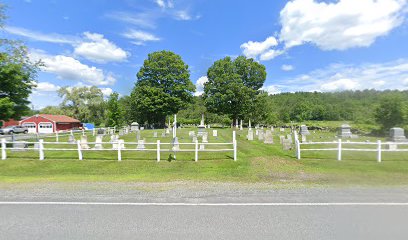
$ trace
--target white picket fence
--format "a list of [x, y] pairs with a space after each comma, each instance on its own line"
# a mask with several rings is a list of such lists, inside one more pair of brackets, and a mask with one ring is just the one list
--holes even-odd
[[[408, 142], [382, 142], [380, 139], [376, 142], [343, 142], [340, 138], [335, 142], [308, 142], [300, 143], [299, 139], [295, 138], [296, 150], [296, 155], [298, 160], [301, 160], [301, 151], [337, 151], [337, 160], [340, 161], [342, 160], [342, 152], [346, 151], [363, 152], [377, 152], [377, 162], [382, 162], [382, 152], [408, 152], [408, 148], [400, 149], [397, 147], [394, 149], [389, 146], [408, 146]], [[337, 146], [334, 148], [306, 148], [302, 149], [301, 146], [304, 145], [335, 145]], [[346, 147], [351, 145], [358, 145], [377, 146], [374, 148], [354, 148]], [[388, 149], [383, 147], [384, 146], [388, 146]]]
[[[198, 152], [233, 152], [233, 157], [234, 161], [237, 161], [237, 145], [236, 134], [234, 130], [233, 135], [233, 141], [226, 143], [204, 143], [196, 141], [195, 143], [178, 143], [181, 149], [175, 150], [172, 149], [173, 143], [163, 143], [159, 140], [155, 143], [144, 143], [144, 145], [153, 145], [157, 148], [144, 149], [130, 148], [122, 148], [122, 146], [130, 145], [136, 146], [140, 143], [134, 142], [124, 142], [124, 140], [120, 140], [116, 143], [117, 147], [116, 148], [94, 149], [96, 148], [84, 149], [81, 147], [81, 143], [78, 139], [76, 143], [76, 148], [66, 148], [62, 147], [56, 148], [47, 148], [43, 146], [48, 144], [57, 145], [68, 145], [72, 146], [72, 143], [64, 142], [46, 142], [45, 143], [43, 139], [39, 139], [38, 142], [8, 142], [4, 139], [1, 140], [1, 159], [6, 161], [7, 157], [7, 150], [30, 150], [39, 151], [39, 160], [44, 160], [46, 151], [77, 151], [79, 160], [83, 160], [83, 152], [90, 151], [117, 151], [117, 160], [120, 161], [122, 160], [122, 152], [127, 151], [147, 151], [156, 152], [157, 162], [160, 162], [162, 152], [173, 152], [175, 155], [179, 152], [195, 152], [195, 161], [198, 161]], [[12, 147], [7, 148], [7, 143], [15, 143], [38, 144], [38, 148], [22, 148]], [[204, 149], [200, 149], [198, 145], [211, 146], [219, 145], [228, 146], [232, 146], [232, 148], [216, 149], [207, 149], [205, 146]], [[90, 145], [101, 144], [112, 144], [112, 142], [86, 142]], [[182, 146], [190, 146], [194, 144], [194, 149], [182, 148]], [[167, 146], [167, 148], [163, 147], [161, 146]]]

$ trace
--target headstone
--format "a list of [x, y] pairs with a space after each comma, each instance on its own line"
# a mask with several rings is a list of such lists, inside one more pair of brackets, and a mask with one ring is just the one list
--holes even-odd
[[280, 137], [280, 144], [283, 144], [283, 140], [286, 138], [284, 136], [280, 135], [279, 139]]
[[200, 149], [201, 150], [205, 150], [205, 145], [204, 144], [200, 144], [199, 150]]
[[291, 144], [293, 143], [292, 135], [291, 134], [287, 134], [287, 141], [288, 139]]
[[119, 132], [119, 136], [123, 136], [124, 134], [124, 133], [123, 129], [120, 129]]
[[136, 149], [139, 150], [144, 150], [145, 148], [145, 144], [144, 146], [145, 140], [138, 140], [138, 143]]
[[102, 141], [103, 139], [103, 135], [97, 135], [95, 140], [95, 144], [94, 149], [103, 149], [102, 142], [104, 141]]
[[274, 128], [275, 127], [271, 126], [271, 132], [274, 132]]
[[213, 130], [213, 137], [218, 137], [218, 131], [217, 130]]
[[405, 136], [404, 129], [400, 128], [391, 128], [390, 131], [390, 140], [393, 142], [406, 142], [407, 140]]
[[303, 136], [303, 135], [307, 136], [305, 135], [310, 135], [310, 133], [306, 125], [301, 125], [300, 128], [299, 134]]
[[136, 139], [137, 141], [141, 139], [141, 134], [140, 130], [137, 130], [136, 133]]
[[280, 132], [284, 132], [286, 130], [284, 128], [280, 128]]
[[195, 136], [195, 132], [193, 131], [189, 131], [189, 137], [191, 137]]
[[255, 135], [258, 136], [259, 134], [259, 130], [257, 128], [255, 131]]
[[131, 125], [131, 131], [139, 131], [139, 124], [137, 122], [133, 122]]
[[90, 148], [88, 144], [87, 137], [86, 135], [82, 135], [81, 137], [80, 144], [82, 149], [90, 149]]
[[145, 128], [144, 127], [140, 127], [140, 130], [144, 130]]
[[22, 141], [14, 141], [13, 144], [13, 148], [21, 148], [19, 149], [13, 149], [13, 151], [26, 151], [26, 148], [28, 148], [28, 144], [26, 142]]
[[392, 151], [393, 150], [397, 150], [398, 149], [398, 145], [394, 143], [390, 143], [386, 146], [388, 146], [388, 149]]
[[253, 141], [254, 137], [254, 134], [252, 129], [248, 129], [248, 133], [247, 138], [249, 141]]
[[264, 141], [265, 144], [273, 144], [274, 142], [273, 143], [273, 138], [272, 131], [268, 130], [267, 130], [265, 134]]
[[154, 132], [153, 135], [154, 138], [157, 138], [158, 137], [158, 133], [156, 132]]
[[165, 133], [166, 135], [170, 134], [170, 129], [168, 128], [166, 128]]
[[166, 133], [164, 131], [161, 135], [162, 138], [166, 137]]
[[306, 142], [307, 140], [306, 135], [301, 135], [301, 140], [302, 142]]
[[97, 130], [97, 134], [100, 135], [105, 135], [106, 133], [105, 129], [101, 128]]
[[350, 138], [352, 137], [351, 128], [348, 124], [345, 124], [341, 125], [339, 136], [341, 138]]
[[204, 143], [208, 143], [208, 133], [204, 133], [202, 136], [202, 142]]
[[178, 138], [179, 137], [175, 137], [174, 139], [173, 137], [172, 144], [172, 150], [175, 151], [179, 151], [180, 149]]
[[259, 141], [263, 141], [264, 139], [264, 134], [263, 130], [260, 130], [258, 134], [258, 139]]
[[196, 135], [201, 136], [202, 136], [205, 131], [205, 127], [204, 114], [202, 114], [202, 118], [199, 126], [198, 127], [198, 134]]
[[192, 142], [194, 143], [198, 141], [196, 140], [198, 140], [196, 136], [194, 136], [192, 138]]
[[290, 139], [283, 139], [283, 144], [282, 142], [283, 146], [283, 150], [291, 150], [292, 148], [292, 141], [291, 143]]
[[76, 141], [74, 135], [69, 135], [68, 140], [68, 142], [74, 144]]
[[240, 129], [242, 132], [243, 128], [243, 120], [240, 120]]

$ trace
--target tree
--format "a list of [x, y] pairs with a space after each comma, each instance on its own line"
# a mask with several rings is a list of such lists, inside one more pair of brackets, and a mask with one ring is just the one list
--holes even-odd
[[63, 100], [60, 107], [64, 110], [65, 114], [73, 117], [83, 122], [90, 122], [99, 125], [104, 122], [105, 110], [105, 105], [102, 90], [95, 86], [90, 87], [64, 87], [59, 89], [58, 92], [59, 96], [64, 99]]
[[210, 112], [221, 114], [226, 114], [234, 120], [237, 119], [246, 119], [251, 118], [251, 114], [254, 109], [253, 103], [260, 91], [259, 90], [263, 85], [266, 78], [265, 66], [256, 62], [252, 59], [248, 59], [243, 56], [241, 56], [233, 60], [229, 57], [216, 61], [207, 71], [208, 82], [204, 84], [204, 95], [205, 105]]
[[376, 122], [382, 126], [382, 130], [387, 131], [393, 127], [402, 127], [406, 123], [407, 117], [407, 102], [401, 98], [396, 96], [391, 96], [384, 99], [380, 105], [376, 110], [375, 114]]
[[[11, 118], [16, 118], [16, 119], [30, 111], [28, 98], [36, 84], [35, 83], [36, 74], [40, 63], [32, 63], [28, 57], [27, 48], [19, 42], [13, 41], [6, 39], [0, 39], [0, 107], [1, 111], [0, 120], [7, 120]], [[0, 4], [0, 29], [3, 25], [3, 22], [5, 18], [4, 11], [4, 5]]]
[[67, 114], [64, 110], [57, 106], [48, 106], [44, 107], [44, 108], [40, 110], [40, 113], [44, 114], [61, 115], [67, 115]]
[[108, 100], [107, 103], [107, 126], [114, 127], [118, 127], [122, 125], [124, 116], [123, 115], [123, 110], [121, 105], [119, 105], [119, 94], [115, 92], [110, 95]]
[[143, 65], [137, 75], [137, 81], [131, 95], [133, 110], [135, 114], [135, 118], [142, 122], [147, 122], [151, 124], [157, 124], [161, 126], [165, 125], [165, 119], [167, 115], [175, 114], [180, 110], [186, 107], [192, 100], [193, 94], [195, 87], [191, 81], [188, 66], [183, 61], [179, 55], [169, 51], [162, 51], [149, 54]]

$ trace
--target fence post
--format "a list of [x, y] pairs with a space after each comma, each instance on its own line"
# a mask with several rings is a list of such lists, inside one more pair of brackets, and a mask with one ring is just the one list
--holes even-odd
[[197, 163], [198, 159], [198, 140], [196, 140], [195, 143], [195, 160]]
[[82, 130], [82, 135], [85, 136], [85, 131], [83, 127]]
[[93, 136], [95, 136], [95, 126], [93, 129]]
[[81, 144], [80, 140], [77, 140], [77, 148], [79, 160], [83, 160], [83, 158], [81, 148]]
[[342, 160], [342, 139], [338, 139], [338, 155], [337, 160], [340, 161]]
[[73, 130], [71, 128], [70, 133], [72, 136], [73, 134]]
[[295, 141], [296, 145], [297, 159], [300, 160], [301, 158], [301, 152], [300, 143], [299, 139], [296, 139]]
[[236, 131], [233, 131], [233, 152], [234, 150], [233, 157], [234, 161], [237, 161], [237, 146], [236, 135]]
[[157, 140], [157, 162], [160, 162], [160, 140]]
[[382, 145], [381, 140], [378, 140], [377, 143], [377, 151], [378, 149], [377, 156], [377, 161], [380, 163], [382, 160]]
[[123, 141], [124, 140], [119, 140], [118, 143], [118, 149], [117, 147], [118, 153], [118, 161], [121, 161], [122, 159], [121, 153], [121, 149]]
[[57, 130], [56, 133], [56, 142], [59, 142], [59, 135]]
[[0, 159], [5, 160], [6, 160], [7, 156], [6, 149], [6, 139], [2, 138], [4, 139], [1, 139], [2, 158]]
[[44, 150], [43, 139], [39, 139], [39, 160], [44, 160]]

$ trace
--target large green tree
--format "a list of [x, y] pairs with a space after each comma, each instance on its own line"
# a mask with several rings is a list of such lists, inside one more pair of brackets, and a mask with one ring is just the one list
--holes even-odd
[[[0, 120], [7, 120], [11, 118], [15, 118], [17, 119], [30, 111], [28, 98], [36, 84], [35, 83], [36, 74], [38, 69], [39, 63], [32, 63], [28, 57], [27, 48], [22, 43], [5, 39], [0, 39], [0, 116]], [[5, 17], [4, 10], [4, 5], [0, 4], [0, 29], [2, 28]]]
[[137, 81], [131, 94], [132, 106], [132, 110], [135, 114], [135, 119], [142, 123], [145, 122], [152, 124], [164, 125], [166, 116], [176, 113], [187, 106], [192, 100], [195, 87], [190, 79], [190, 73], [188, 67], [184, 62], [180, 56], [170, 51], [160, 51], [149, 54], [143, 65], [137, 74]]
[[216, 61], [207, 71], [208, 82], [204, 84], [204, 95], [205, 105], [210, 112], [227, 115], [234, 120], [237, 119], [247, 119], [254, 116], [251, 116], [254, 109], [254, 103], [256, 100], [256, 96], [260, 93], [259, 89], [262, 88], [266, 78], [265, 66], [257, 62], [252, 59], [248, 59], [244, 56], [240, 56], [234, 60], [229, 57]]
[[64, 110], [65, 114], [73, 117], [83, 122], [90, 122], [99, 125], [104, 122], [105, 110], [105, 103], [101, 89], [95, 86], [90, 87], [64, 87], [59, 89], [58, 92], [59, 96], [64, 99], [63, 100], [60, 107]]
[[376, 110], [375, 115], [376, 121], [382, 128], [386, 133], [390, 128], [395, 127], [403, 127], [407, 122], [407, 116], [408, 112], [407, 101], [398, 96], [388, 96], [384, 98], [380, 105]]
[[117, 92], [113, 92], [109, 97], [108, 101], [107, 102], [107, 126], [114, 127], [120, 127], [122, 124], [124, 120], [123, 108], [122, 107], [119, 103], [119, 95]]

